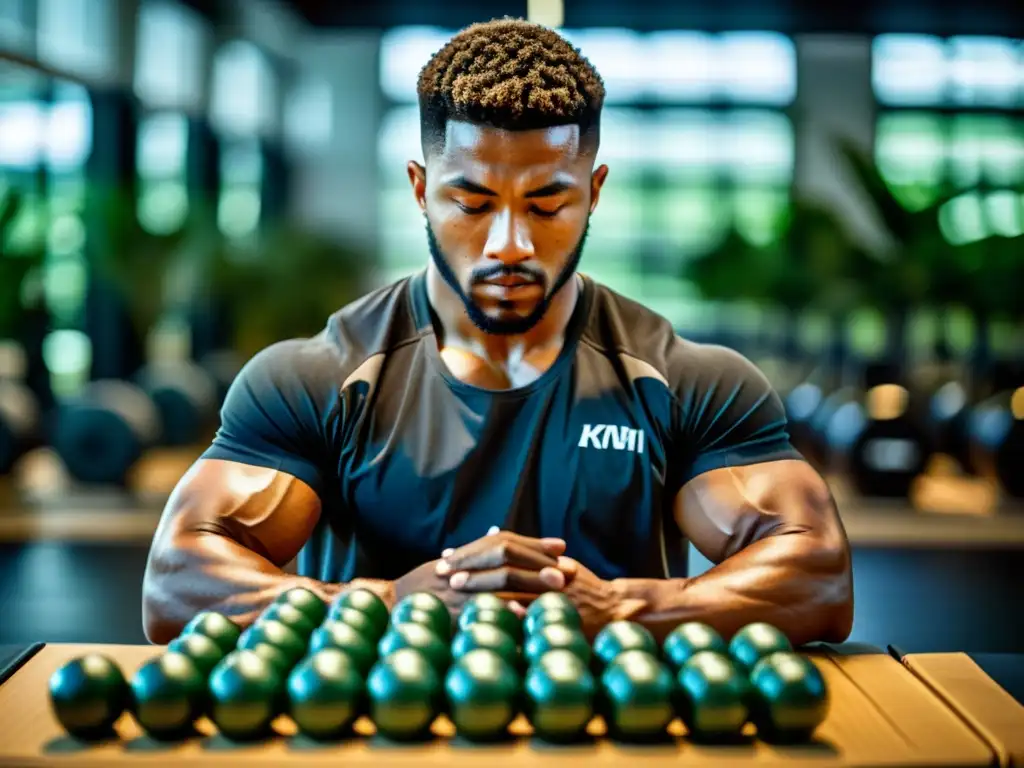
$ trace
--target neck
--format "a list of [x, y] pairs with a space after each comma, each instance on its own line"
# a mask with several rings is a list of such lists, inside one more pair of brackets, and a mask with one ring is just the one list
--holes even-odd
[[561, 347], [580, 292], [578, 277], [574, 275], [552, 298], [543, 317], [533, 328], [523, 334], [505, 335], [486, 333], [473, 324], [466, 312], [461, 299], [444, 280], [434, 265], [429, 263], [427, 273], [427, 291], [428, 299], [441, 327], [434, 330], [442, 347], [462, 346], [498, 366], [519, 361], [533, 352]]

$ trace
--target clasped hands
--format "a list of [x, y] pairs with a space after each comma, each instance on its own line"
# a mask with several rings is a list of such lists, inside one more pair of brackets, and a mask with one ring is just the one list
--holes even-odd
[[396, 597], [420, 589], [436, 593], [454, 613], [459, 613], [463, 604], [475, 594], [485, 592], [493, 593], [507, 600], [511, 609], [522, 617], [527, 605], [540, 594], [549, 591], [562, 591], [573, 601], [580, 613], [584, 630], [591, 634], [610, 621], [627, 618], [643, 608], [633, 600], [623, 600], [614, 582], [602, 579], [576, 560], [564, 556], [565, 541], [555, 538], [531, 538], [511, 532], [491, 530], [486, 536], [457, 548], [445, 550], [440, 558], [415, 569], [396, 583]]

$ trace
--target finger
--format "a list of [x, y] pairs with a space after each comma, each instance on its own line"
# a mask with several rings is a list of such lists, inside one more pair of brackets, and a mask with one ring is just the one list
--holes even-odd
[[522, 619], [526, 616], [527, 611], [526, 607], [517, 601], [512, 601], [508, 603], [509, 609], [518, 617]]
[[450, 547], [445, 549], [441, 552], [441, 558], [446, 557], [452, 554], [455, 550], [455, 549]]
[[[522, 543], [529, 545], [536, 544], [540, 550], [557, 557], [566, 550], [566, 544], [564, 540], [552, 537], [546, 537], [538, 539], [527, 537], [522, 537], [511, 531], [506, 531], [507, 535], [518, 537]], [[497, 526], [491, 526], [487, 532], [488, 536], [499, 533], [502, 530]], [[441, 556], [446, 556], [443, 552]]]
[[541, 572], [511, 567], [503, 567], [494, 569], [478, 571], [460, 571], [454, 574], [449, 581], [450, 587], [455, 590], [467, 592], [493, 592], [501, 590], [519, 591], [537, 594], [556, 589], [561, 589], [564, 584], [564, 574], [553, 568], [545, 568]]
[[439, 576], [447, 576], [452, 574], [453, 569], [449, 563], [444, 560], [438, 560], [435, 569], [435, 574]]
[[579, 567], [579, 563], [574, 559], [566, 557], [558, 557], [557, 562], [557, 568], [566, 575], [566, 577], [571, 579], [573, 577], [578, 573]]
[[556, 557], [507, 538], [488, 537], [471, 543], [457, 550], [445, 559], [453, 570], [485, 570], [499, 568], [505, 566], [536, 570], [546, 567], [557, 567]]

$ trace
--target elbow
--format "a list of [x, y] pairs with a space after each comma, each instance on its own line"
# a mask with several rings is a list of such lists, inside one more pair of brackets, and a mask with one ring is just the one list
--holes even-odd
[[142, 611], [143, 632], [148, 642], [155, 645], [165, 645], [171, 642], [180, 632], [181, 628], [174, 625], [153, 600], [144, 597]]
[[167, 593], [159, 562], [156, 557], [151, 556], [143, 579], [142, 592], [142, 629], [147, 640], [154, 645], [166, 645], [178, 635], [184, 627], [169, 608], [176, 603], [173, 595]]
[[826, 621], [826, 628], [823, 639], [828, 642], [840, 643], [845, 641], [851, 636], [854, 620], [854, 604], [851, 584], [844, 584], [840, 590], [840, 594], [831, 603], [827, 612]]
[[846, 543], [831, 554], [832, 566], [829, 570], [823, 586], [823, 640], [827, 642], [845, 642], [852, 633], [854, 621], [854, 594], [850, 551]]

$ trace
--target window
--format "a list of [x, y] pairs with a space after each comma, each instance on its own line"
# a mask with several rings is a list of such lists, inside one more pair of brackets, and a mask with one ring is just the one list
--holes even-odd
[[[562, 32], [599, 69], [608, 89], [598, 162], [608, 163], [611, 171], [592, 219], [581, 269], [665, 315], [675, 323], [700, 313], [692, 299], [693, 289], [681, 280], [683, 260], [713, 248], [732, 227], [753, 243], [768, 244], [777, 238], [789, 207], [794, 158], [793, 126], [782, 110], [796, 95], [796, 57], [792, 40], [776, 33], [752, 32], [717, 34], [681, 31], [648, 33], [619, 29], [581, 29]], [[404, 165], [408, 160], [421, 158], [415, 88], [419, 70], [449, 38], [450, 32], [425, 26], [393, 29], [383, 37], [380, 59], [380, 86], [389, 104], [378, 138], [382, 280], [390, 280], [421, 268], [426, 258], [425, 226], [409, 187]]]
[[227, 237], [234, 240], [243, 240], [256, 232], [260, 222], [262, 206], [263, 156], [257, 139], [247, 139], [229, 142], [222, 145], [221, 162], [221, 187], [217, 210], [217, 221], [220, 231]]
[[284, 108], [283, 123], [285, 141], [289, 152], [298, 155], [321, 151], [329, 145], [333, 131], [333, 102], [331, 84], [327, 80], [311, 75], [302, 75], [287, 92]]
[[209, 34], [198, 14], [183, 5], [162, 0], [149, 0], [140, 4], [138, 16], [134, 89], [139, 98], [149, 108], [195, 109], [201, 105], [204, 87], [202, 63], [209, 41]]
[[40, 0], [38, 4], [37, 53], [42, 62], [56, 68], [70, 71], [90, 77], [106, 78], [115, 74], [117, 66], [117, 18], [114, 0]]
[[30, 0], [0, 0], [0, 48], [5, 48], [22, 53], [31, 54], [33, 46], [33, 31], [30, 24], [29, 7]]
[[185, 223], [189, 208], [186, 180], [186, 164], [188, 140], [188, 121], [183, 113], [163, 112], [150, 114], [140, 120], [136, 162], [139, 179], [139, 192], [137, 212], [140, 225], [152, 234], [165, 235], [178, 231]]
[[223, 46], [215, 56], [210, 114], [211, 122], [219, 133], [241, 137], [259, 134], [268, 134], [278, 130], [275, 104], [276, 82], [269, 62], [256, 46], [248, 42], [234, 41]]
[[1024, 106], [1024, 42], [996, 37], [961, 37], [942, 38], [919, 35], [881, 35], [872, 44], [872, 81], [877, 98], [884, 107], [878, 118], [875, 153], [880, 170], [896, 196], [911, 210], [920, 210], [952, 191], [961, 190], [965, 193], [946, 205], [941, 213], [942, 232], [950, 243], [965, 243], [998, 233], [1013, 235], [1021, 233], [1024, 198], [1019, 194], [1024, 182], [1024, 118], [1019, 110]]

